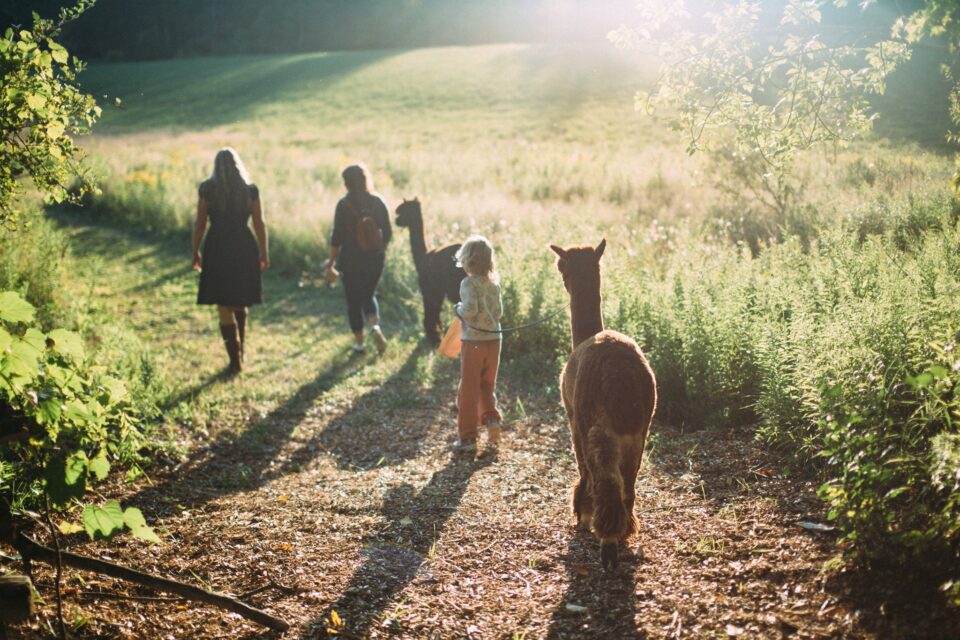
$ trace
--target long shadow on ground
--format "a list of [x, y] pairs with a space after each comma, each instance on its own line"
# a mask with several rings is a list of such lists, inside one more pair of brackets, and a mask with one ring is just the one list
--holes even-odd
[[553, 613], [547, 636], [550, 640], [561, 640], [585, 638], [645, 638], [646, 634], [636, 628], [635, 619], [635, 571], [641, 559], [629, 552], [625, 546], [621, 546], [619, 567], [609, 574], [601, 571], [598, 563], [599, 543], [592, 534], [578, 529], [569, 541], [565, 562], [566, 571], [570, 580], [568, 588]]
[[[296, 427], [309, 415], [316, 399], [367, 364], [367, 359], [343, 353], [335, 356], [322, 368], [314, 379], [301, 386], [293, 395], [240, 433], [226, 432], [207, 447], [194, 452], [182, 466], [163, 483], [146, 489], [131, 500], [135, 502], [147, 501], [155, 503], [159, 516], [170, 509], [162, 504], [172, 496], [194, 507], [223, 496], [254, 489], [294, 469], [291, 465], [277, 466], [276, 460]], [[396, 379], [409, 369], [406, 364], [385, 383], [384, 388], [398, 383]]]
[[432, 425], [447, 411], [433, 394], [423, 392], [414, 378], [421, 357], [427, 357], [431, 347], [421, 341], [398, 371], [386, 382], [352, 402], [350, 410], [330, 420], [326, 426], [296, 450], [277, 472], [277, 476], [301, 469], [319, 455], [331, 455], [338, 467], [344, 469], [362, 469], [396, 464], [418, 456]]
[[[427, 485], [417, 493], [411, 485], [405, 484], [390, 489], [383, 501], [381, 515], [387, 523], [386, 529], [364, 539], [363, 562], [356, 570], [339, 598], [322, 613], [306, 625], [302, 639], [329, 637], [326, 629], [332, 627], [345, 637], [365, 638], [372, 625], [379, 624], [395, 596], [414, 580], [430, 580], [429, 565], [426, 559], [448, 520], [456, 511], [474, 473], [494, 462], [495, 456], [483, 456], [477, 459], [453, 455], [443, 469], [434, 473]], [[342, 629], [331, 621], [334, 610], [342, 621]], [[413, 522], [416, 526], [408, 526], [404, 522]]]
[[402, 427], [392, 420], [394, 413], [422, 404], [432, 404], [419, 394], [413, 373], [428, 348], [422, 344], [409, 354], [402, 366], [385, 381], [353, 402], [314, 437], [287, 458], [280, 455], [297, 426], [315, 414], [315, 401], [326, 392], [364, 367], [370, 360], [366, 357], [355, 357], [345, 353], [334, 356], [314, 379], [300, 387], [292, 396], [238, 435], [233, 432], [225, 433], [208, 446], [196, 451], [164, 482], [147, 488], [129, 500], [134, 503], [151, 502], [153, 512], [160, 516], [172, 513], [171, 498], [194, 508], [217, 498], [243, 491], [250, 491], [287, 474], [298, 472], [319, 454], [332, 456], [340, 469], [361, 470], [396, 463], [419, 455], [421, 445], [431, 423], [427, 420], [417, 421], [410, 427]]

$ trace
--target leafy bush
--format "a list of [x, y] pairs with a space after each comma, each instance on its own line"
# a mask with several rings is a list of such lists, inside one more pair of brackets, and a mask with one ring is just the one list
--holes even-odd
[[0, 223], [15, 221], [18, 213], [13, 202], [23, 189], [22, 176], [29, 176], [37, 187], [48, 199], [59, 202], [72, 198], [66, 187], [77, 177], [80, 193], [92, 188], [87, 175], [72, 162], [81, 155], [71, 135], [86, 133], [102, 112], [92, 97], [81, 92], [76, 85], [76, 75], [83, 65], [54, 40], [65, 23], [78, 17], [90, 5], [88, 1], [79, 3], [75, 8], [62, 8], [56, 21], [41, 18], [33, 12], [33, 26], [29, 29], [7, 28], [0, 39], [0, 68], [2, 75], [0, 86], [0, 210]]
[[[795, 235], [761, 250], [756, 257], [736, 247], [706, 244], [688, 236], [679, 240], [680, 249], [651, 263], [630, 264], [631, 278], [611, 277], [606, 296], [620, 300], [612, 326], [638, 337], [657, 373], [661, 418], [717, 426], [757, 421], [759, 439], [782, 449], [789, 459], [828, 478], [821, 491], [841, 531], [843, 548], [861, 561], [903, 564], [923, 559], [923, 566], [956, 567], [960, 555], [960, 523], [957, 510], [958, 442], [956, 385], [960, 380], [960, 358], [955, 351], [960, 335], [960, 259], [955, 248], [960, 242], [954, 200], [936, 197], [924, 200], [906, 198], [871, 213], [881, 221], [880, 232], [864, 237], [843, 223], [818, 228], [817, 239], [807, 246]], [[944, 572], [941, 579], [957, 585], [960, 574]]]
[[[82, 501], [88, 484], [105, 479], [113, 464], [136, 462], [144, 440], [138, 417], [132, 410], [127, 385], [88, 361], [82, 340], [78, 334], [60, 328], [45, 333], [33, 326], [34, 308], [14, 292], [2, 292], [0, 296], [0, 407], [5, 415], [4, 435], [10, 437], [12, 444], [0, 455], [0, 491], [8, 495], [14, 505], [33, 507], [45, 496], [53, 506], [63, 508], [75, 501]], [[92, 538], [98, 535], [108, 537], [126, 526], [137, 536], [152, 540], [157, 540], [137, 509], [122, 510], [114, 502], [102, 506], [86, 505], [83, 516], [84, 527]]]
[[948, 330], [947, 342], [928, 343], [926, 366], [914, 375], [894, 366], [857, 400], [841, 399], [842, 394], [830, 388], [825, 395], [824, 446], [823, 454], [836, 477], [822, 487], [819, 494], [831, 504], [830, 517], [836, 521], [844, 534], [840, 542], [864, 561], [901, 564], [922, 559], [925, 565], [943, 567], [942, 579], [955, 583], [960, 577], [960, 493], [960, 432], [955, 422], [960, 403], [956, 390], [960, 377], [960, 359], [955, 351], [958, 333]]

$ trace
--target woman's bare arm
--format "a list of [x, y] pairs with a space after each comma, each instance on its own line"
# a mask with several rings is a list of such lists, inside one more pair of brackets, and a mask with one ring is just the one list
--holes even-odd
[[260, 265], [262, 270], [268, 269], [270, 263], [269, 258], [268, 237], [265, 224], [264, 215], [260, 199], [258, 197], [253, 203], [252, 215], [254, 230], [260, 251]]
[[192, 242], [193, 268], [197, 271], [201, 271], [201, 263], [200, 246], [206, 229], [208, 216], [207, 209], [207, 203], [205, 199], [201, 197], [198, 202], [197, 214], [193, 232]]

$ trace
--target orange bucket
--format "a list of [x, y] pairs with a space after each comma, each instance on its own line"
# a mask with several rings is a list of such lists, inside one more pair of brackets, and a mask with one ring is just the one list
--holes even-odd
[[450, 358], [459, 358], [461, 349], [462, 324], [459, 318], [451, 322], [439, 345], [438, 350], [441, 355]]

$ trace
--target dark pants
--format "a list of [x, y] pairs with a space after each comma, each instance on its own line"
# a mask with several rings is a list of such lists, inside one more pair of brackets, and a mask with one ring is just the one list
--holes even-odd
[[350, 269], [342, 269], [341, 274], [347, 305], [347, 312], [351, 330], [355, 333], [362, 330], [364, 325], [364, 316], [379, 316], [379, 307], [376, 295], [376, 288], [384, 268], [384, 259], [382, 255], [368, 262]]

